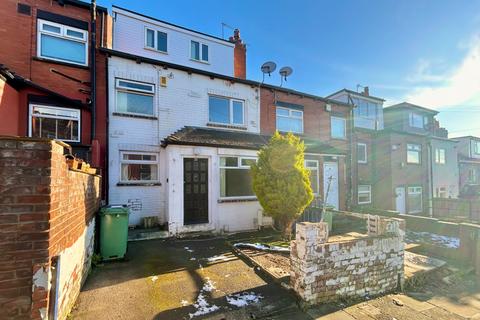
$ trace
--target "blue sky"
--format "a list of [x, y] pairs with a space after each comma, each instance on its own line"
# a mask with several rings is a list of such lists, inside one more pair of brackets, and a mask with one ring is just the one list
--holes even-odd
[[[480, 135], [480, 0], [450, 1], [437, 0], [425, 1], [313, 1], [260, 0], [224, 1], [206, 0], [202, 1], [110, 0], [97, 0], [99, 4], [109, 7], [113, 4], [193, 29], [222, 37], [221, 22], [240, 29], [242, 38], [247, 44], [247, 78], [261, 80], [260, 65], [267, 60], [275, 61], [279, 67], [289, 65], [295, 70], [285, 86], [290, 88], [324, 96], [345, 87], [356, 91], [356, 84], [369, 85], [371, 94], [385, 98], [387, 106], [402, 101], [408, 101], [441, 111], [438, 118], [443, 126], [450, 130], [451, 136]], [[273, 84], [280, 84], [280, 77], [276, 74], [266, 81]], [[232, 30], [225, 28], [225, 36], [231, 35]]]

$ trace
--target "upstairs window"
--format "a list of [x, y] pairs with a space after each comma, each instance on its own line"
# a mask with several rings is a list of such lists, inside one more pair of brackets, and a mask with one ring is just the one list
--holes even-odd
[[446, 149], [442, 148], [436, 148], [435, 151], [435, 163], [438, 164], [445, 164], [446, 162]]
[[297, 133], [302, 134], [303, 132], [303, 111], [294, 109], [290, 109], [281, 107], [276, 107], [276, 127], [278, 131], [287, 132]]
[[409, 125], [410, 127], [423, 129], [427, 126], [428, 122], [428, 118], [427, 117], [417, 113], [411, 112], [409, 115]]
[[222, 124], [233, 125], [237, 125], [241, 126], [245, 125], [244, 108], [244, 102], [240, 100], [233, 99], [220, 97], [216, 96], [209, 96], [209, 122]]
[[45, 58], [79, 65], [88, 66], [88, 31], [39, 19], [38, 24], [37, 49], [38, 57]]
[[38, 105], [30, 105], [30, 137], [56, 139], [71, 142], [80, 142], [80, 110], [63, 108]]
[[167, 33], [156, 30], [151, 29], [149, 28], [145, 28], [145, 47], [156, 50], [166, 53], [168, 48], [167, 47]]
[[220, 194], [221, 198], [238, 197], [245, 197], [250, 198], [255, 197], [255, 193], [253, 192], [252, 181], [250, 170], [250, 166], [256, 162], [256, 158], [252, 157], [220, 157]]
[[345, 118], [337, 117], [333, 117], [332, 115], [331, 120], [331, 136], [332, 138], [341, 139], [346, 139], [346, 120]]
[[157, 154], [153, 153], [127, 152], [121, 152], [121, 182], [154, 182], [158, 181], [158, 169]]
[[478, 180], [477, 177], [477, 170], [474, 168], [470, 168], [468, 171], [468, 183], [471, 184], [476, 184]]
[[154, 85], [146, 83], [127, 80], [120, 79], [116, 79], [116, 111], [122, 113], [128, 113], [141, 115], [154, 116]]
[[305, 166], [308, 171], [309, 169], [310, 175], [310, 181], [312, 190], [315, 196], [319, 194], [319, 178], [318, 161], [316, 160], [305, 160]]
[[195, 41], [191, 41], [191, 59], [199, 61], [208, 62], [209, 60], [209, 50], [208, 45]]
[[478, 155], [480, 155], [480, 141], [472, 141], [473, 147], [473, 154]]
[[407, 144], [407, 163], [412, 164], [420, 164], [421, 162], [421, 145], [417, 144]]
[[360, 163], [365, 164], [368, 162], [367, 151], [367, 144], [363, 143], [357, 143], [357, 162]]

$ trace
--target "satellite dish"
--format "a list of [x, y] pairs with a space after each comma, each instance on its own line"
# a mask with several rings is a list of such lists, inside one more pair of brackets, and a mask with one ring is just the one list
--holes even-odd
[[269, 62], [265, 62], [261, 67], [261, 70], [263, 74], [268, 74], [270, 76], [271, 73], [275, 71], [276, 67], [276, 63], [275, 63], [271, 61], [267, 61]]
[[283, 84], [283, 80], [287, 81], [287, 77], [293, 73], [293, 69], [291, 67], [285, 66], [287, 67], [283, 67], [279, 70], [279, 74], [281, 75], [281, 87]]

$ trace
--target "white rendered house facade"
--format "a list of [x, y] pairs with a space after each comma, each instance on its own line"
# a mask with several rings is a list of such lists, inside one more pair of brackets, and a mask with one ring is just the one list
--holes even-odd
[[[203, 73], [189, 68], [181, 69], [159, 62], [141, 62], [112, 49], [108, 62], [109, 104], [109, 204], [127, 204], [131, 209], [130, 225], [140, 225], [144, 217], [157, 216], [160, 224], [167, 224], [171, 234], [192, 231], [233, 231], [254, 229], [270, 220], [262, 218], [260, 207], [249, 186], [249, 163], [256, 159], [256, 150], [213, 143], [197, 143], [190, 145], [172, 142], [167, 145], [161, 143], [168, 137], [185, 127], [204, 128], [207, 132], [226, 133], [249, 137], [260, 135], [260, 94], [255, 84], [219, 75]], [[200, 179], [196, 185], [186, 183], [187, 174], [191, 179]], [[195, 211], [201, 202], [205, 209], [200, 213]], [[203, 198], [194, 194], [203, 193]], [[197, 199], [191, 203], [187, 199]]]

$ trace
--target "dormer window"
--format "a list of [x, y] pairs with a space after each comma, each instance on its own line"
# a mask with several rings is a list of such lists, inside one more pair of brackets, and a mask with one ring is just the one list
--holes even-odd
[[473, 141], [473, 154], [478, 155], [480, 155], [480, 141]]
[[419, 113], [411, 112], [409, 115], [409, 125], [410, 127], [423, 129], [426, 128], [426, 127], [428, 123], [428, 119], [427, 117], [420, 114]]
[[145, 47], [147, 48], [156, 50], [161, 52], [166, 53], [168, 48], [167, 41], [167, 33], [156, 30], [151, 29], [149, 28], [145, 28]]
[[191, 59], [194, 60], [204, 62], [208, 62], [209, 60], [209, 50], [208, 45], [195, 41], [191, 41]]
[[44, 20], [38, 19], [37, 57], [85, 66], [88, 66], [88, 31]]

